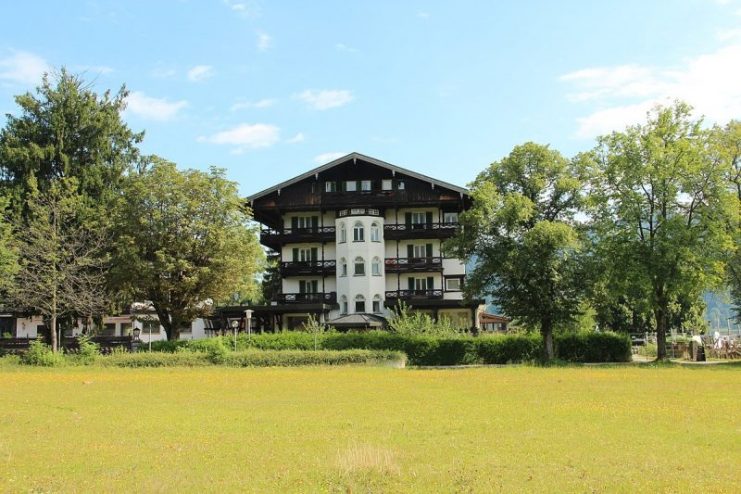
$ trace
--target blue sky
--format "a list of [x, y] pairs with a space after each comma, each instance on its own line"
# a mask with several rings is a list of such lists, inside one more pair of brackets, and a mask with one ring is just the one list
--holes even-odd
[[741, 0], [504, 2], [342, 1], [251, 1], [247, 0], [175, 1], [32, 1], [4, 3], [0, 33], [0, 113], [18, 113], [12, 96], [33, 89], [46, 69], [64, 66], [85, 76], [100, 91], [126, 84], [131, 94], [125, 118], [133, 130], [147, 130], [143, 150], [161, 155], [184, 168], [224, 167], [246, 196], [353, 150], [460, 185], [466, 184], [491, 162], [505, 156], [515, 145], [530, 140], [550, 144], [568, 156], [592, 147], [595, 136], [640, 120], [651, 105], [678, 97], [688, 100], [712, 123], [741, 117]]

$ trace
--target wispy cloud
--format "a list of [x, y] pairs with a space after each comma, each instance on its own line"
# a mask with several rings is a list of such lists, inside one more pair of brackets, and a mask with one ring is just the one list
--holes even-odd
[[348, 154], [349, 153], [343, 152], [326, 152], [328, 153], [323, 153], [315, 157], [314, 157], [313, 161], [317, 164], [324, 164], [332, 161]]
[[349, 53], [357, 53], [358, 51], [359, 50], [355, 48], [347, 45], [343, 43], [337, 43], [335, 46], [336, 50], [339, 51]]
[[277, 143], [280, 138], [280, 129], [274, 125], [261, 123], [251, 124], [245, 123], [212, 135], [199, 137], [198, 141], [221, 145], [229, 145], [233, 147], [233, 153], [241, 153], [247, 150], [269, 147]]
[[342, 106], [354, 100], [352, 92], [348, 90], [306, 90], [296, 96], [307, 104], [312, 108], [318, 110], [325, 110]]
[[257, 43], [256, 45], [258, 50], [262, 52], [267, 51], [272, 45], [272, 37], [266, 33], [262, 32], [257, 32]]
[[180, 110], [184, 109], [188, 104], [186, 100], [170, 101], [165, 98], [156, 98], [148, 96], [141, 92], [131, 92], [127, 98], [127, 107], [125, 111], [144, 119], [158, 121], [169, 121], [175, 118]]
[[675, 99], [683, 100], [694, 106], [698, 114], [703, 114], [712, 122], [723, 122], [738, 117], [741, 113], [741, 44], [730, 44], [711, 53], [703, 54], [687, 60], [679, 66], [672, 67], [650, 66], [632, 64], [608, 67], [595, 67], [583, 69], [563, 75], [559, 80], [572, 86], [572, 91], [566, 96], [572, 102], [591, 105], [593, 109], [589, 114], [578, 119], [577, 138], [589, 138], [623, 128], [628, 125], [644, 120], [647, 111], [658, 104], [666, 104]]
[[0, 59], [0, 80], [16, 84], [28, 85], [32, 85], [40, 83], [44, 73], [49, 72], [51, 68], [47, 62], [41, 57], [33, 53], [22, 51], [12, 51], [10, 55], [4, 58]]
[[197, 65], [188, 70], [187, 75], [188, 80], [192, 82], [200, 82], [205, 80], [213, 76], [213, 67], [208, 65]]
[[174, 77], [178, 73], [173, 67], [161, 66], [157, 66], [150, 71], [150, 75], [155, 78], [160, 79], [165, 79]]
[[420, 11], [416, 14], [418, 18], [427, 19], [431, 17], [431, 14], [428, 12], [424, 11]]
[[248, 109], [262, 109], [272, 107], [276, 103], [276, 99], [265, 98], [255, 101], [239, 101], [233, 104], [230, 108], [231, 111], [236, 111]]
[[291, 144], [299, 143], [305, 141], [305, 136], [301, 131], [294, 136], [286, 140], [285, 142]]
[[224, 3], [228, 8], [241, 16], [248, 17], [253, 17], [259, 15], [259, 9], [258, 5], [255, 1], [251, 0], [224, 0]]

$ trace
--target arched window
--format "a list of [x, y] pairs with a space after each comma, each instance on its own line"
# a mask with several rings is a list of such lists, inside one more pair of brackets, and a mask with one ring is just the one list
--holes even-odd
[[380, 258], [376, 257], [375, 256], [372, 260], [372, 275], [375, 276], [381, 276], [381, 262]]
[[348, 312], [348, 306], [347, 297], [343, 294], [340, 298], [340, 305], [341, 313], [343, 314], [347, 314]]
[[380, 242], [380, 227], [378, 223], [374, 221], [371, 225], [370, 234], [370, 238], [372, 242]]
[[347, 276], [347, 262], [345, 258], [343, 256], [340, 261], [340, 276]]
[[364, 259], [361, 257], [356, 257], [354, 261], [354, 275], [357, 276], [365, 276], [365, 268]]
[[376, 313], [380, 313], [381, 311], [381, 300], [382, 302], [381, 296], [377, 294], [377, 295], [374, 296], [372, 303], [373, 312]]
[[355, 312], [358, 313], [364, 313], [365, 311], [365, 298], [361, 295], [357, 295], [355, 298]]
[[353, 231], [353, 241], [356, 242], [364, 242], [364, 228], [362, 223], [358, 221], [354, 224]]
[[347, 240], [346, 230], [344, 222], [341, 222], [339, 226], [339, 238], [338, 243], [345, 243]]

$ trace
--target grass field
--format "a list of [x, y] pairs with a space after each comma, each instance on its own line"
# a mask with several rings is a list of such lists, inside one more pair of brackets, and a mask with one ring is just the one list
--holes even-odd
[[520, 492], [741, 492], [741, 372], [737, 369], [635, 368], [541, 368], [521, 367], [448, 370], [408, 370], [349, 367], [339, 368], [241, 369], [214, 368], [138, 369], [67, 368], [50, 370], [14, 367], [0, 369], [0, 490], [11, 492], [487, 492], [499, 491]]

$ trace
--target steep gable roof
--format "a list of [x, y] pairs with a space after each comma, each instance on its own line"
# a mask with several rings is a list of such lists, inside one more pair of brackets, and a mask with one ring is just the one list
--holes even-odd
[[360, 160], [390, 170], [395, 173], [399, 173], [411, 177], [445, 188], [449, 189], [464, 195], [468, 195], [469, 191], [464, 188], [439, 180], [433, 178], [420, 173], [410, 170], [355, 152], [353, 152], [306, 172], [291, 179], [280, 183], [274, 186], [247, 197], [247, 200], [251, 202], [262, 197], [313, 176], [317, 174], [352, 160]]

